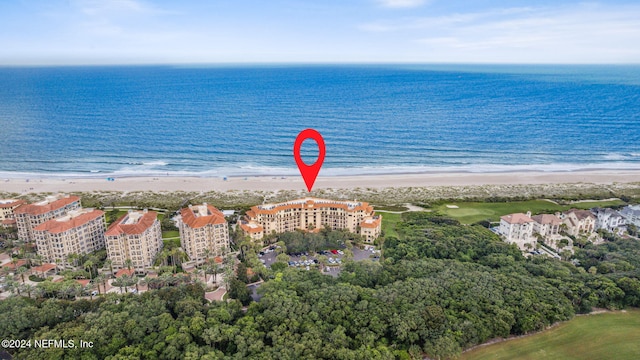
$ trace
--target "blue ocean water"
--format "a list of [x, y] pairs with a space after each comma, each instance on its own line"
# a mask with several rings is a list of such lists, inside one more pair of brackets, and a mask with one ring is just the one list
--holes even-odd
[[[66, 176], [196, 175], [203, 176], [262, 175], [297, 175], [292, 152], [293, 143], [299, 131], [311, 127], [323, 133], [327, 150], [322, 175], [440, 171], [497, 171], [530, 170], [561, 171], [584, 169], [640, 169], [640, 66], [397, 65], [343, 65], [283, 66], [223, 66], [201, 67], [172, 66], [0, 68], [0, 177], [44, 174]], [[311, 141], [303, 143], [303, 159], [311, 164], [317, 151]]]

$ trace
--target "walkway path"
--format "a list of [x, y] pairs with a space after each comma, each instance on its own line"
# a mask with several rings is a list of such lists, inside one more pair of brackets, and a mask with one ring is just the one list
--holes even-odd
[[220, 287], [214, 291], [205, 293], [205, 299], [209, 300], [210, 301], [222, 301], [223, 297], [226, 293], [227, 292], [225, 288], [224, 287]]

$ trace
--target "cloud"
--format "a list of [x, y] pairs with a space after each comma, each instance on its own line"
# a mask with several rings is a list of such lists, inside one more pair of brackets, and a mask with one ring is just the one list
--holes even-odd
[[610, 62], [638, 62], [640, 58], [640, 48], [634, 45], [640, 43], [640, 6], [617, 7], [590, 4], [582, 5], [532, 8], [508, 8], [466, 13], [368, 23], [359, 26], [360, 30], [371, 32], [385, 32], [396, 38], [401, 38], [410, 43], [421, 45], [420, 53], [424, 61], [487, 62], [566, 62], [587, 63]]
[[412, 8], [419, 7], [427, 3], [427, 0], [377, 0], [378, 4], [384, 7], [395, 8]]

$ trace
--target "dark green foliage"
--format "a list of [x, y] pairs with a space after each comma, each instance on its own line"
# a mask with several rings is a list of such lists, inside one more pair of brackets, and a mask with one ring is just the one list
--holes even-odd
[[233, 299], [237, 299], [244, 305], [248, 305], [252, 300], [250, 294], [250, 290], [246, 287], [246, 282], [239, 279], [233, 279], [230, 284], [230, 288], [228, 293], [229, 297]]
[[345, 230], [332, 230], [325, 228], [317, 233], [311, 233], [299, 231], [289, 232], [278, 235], [278, 240], [284, 242], [288, 253], [303, 252], [307, 251], [314, 252], [325, 249], [337, 249], [343, 247], [349, 243], [353, 244], [360, 243], [363, 239], [358, 235], [354, 234]]
[[[20, 350], [17, 358], [129, 358], [152, 359], [405, 359], [429, 357], [439, 359], [455, 357], [464, 349], [497, 337], [529, 333], [570, 318], [577, 312], [587, 312], [593, 307], [620, 308], [626, 306], [638, 306], [640, 301], [639, 260], [636, 243], [622, 240], [597, 246], [588, 245], [577, 253], [581, 266], [540, 256], [525, 260], [517, 248], [506, 244], [483, 226], [461, 226], [454, 220], [428, 214], [404, 214], [404, 223], [398, 225], [398, 236], [387, 239], [381, 261], [346, 262], [338, 279], [315, 271], [302, 271], [281, 266], [272, 267], [271, 277], [257, 291], [263, 297], [256, 303], [251, 301], [245, 264], [238, 266], [237, 278], [230, 281], [228, 296], [236, 301], [210, 303], [204, 301], [204, 291], [200, 286], [188, 284], [185, 277], [162, 276], [149, 282], [150, 291], [139, 296], [110, 294], [94, 301], [34, 300], [18, 297], [0, 301], [0, 334], [5, 338], [44, 339], [81, 339], [95, 342], [93, 349]], [[315, 238], [294, 234], [286, 249], [296, 248], [297, 237], [307, 240]], [[586, 271], [593, 266], [597, 274]]]

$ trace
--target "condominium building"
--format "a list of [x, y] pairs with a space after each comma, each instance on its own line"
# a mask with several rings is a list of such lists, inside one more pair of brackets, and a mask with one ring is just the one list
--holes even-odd
[[562, 226], [562, 220], [555, 215], [545, 214], [541, 214], [530, 217], [534, 221], [533, 224], [532, 231], [534, 235], [537, 234], [541, 235], [543, 237], [550, 237], [555, 235], [559, 235], [561, 224]]
[[338, 201], [314, 198], [304, 198], [286, 202], [273, 204], [265, 204], [252, 207], [246, 214], [240, 225], [243, 231], [254, 240], [262, 239], [265, 235], [273, 233], [280, 233], [299, 229], [304, 230], [311, 230], [320, 229], [327, 226], [333, 229], [344, 229], [364, 236], [367, 242], [372, 242], [380, 235], [381, 227], [381, 216], [376, 216], [373, 207], [365, 202]]
[[529, 243], [529, 247], [535, 247], [537, 241], [533, 236], [533, 228], [534, 220], [530, 218], [531, 213], [529, 211], [526, 215], [522, 213], [518, 213], [502, 216], [500, 220], [499, 233], [504, 237], [507, 242], [517, 244], [519, 248], [524, 250], [527, 246], [525, 245]]
[[625, 219], [627, 224], [632, 224], [638, 227], [640, 227], [640, 205], [629, 205], [631, 206], [627, 206], [620, 211], [620, 213]]
[[181, 209], [180, 213], [176, 219], [178, 224], [180, 234], [181, 246], [191, 260], [197, 263], [201, 263], [205, 261], [207, 256], [211, 256], [222, 255], [224, 251], [229, 250], [229, 236], [228, 225], [222, 212], [213, 206], [205, 203], [201, 205], [191, 205], [187, 208]]
[[13, 211], [18, 229], [18, 239], [27, 242], [32, 242], [35, 240], [33, 234], [33, 229], [38, 226], [48, 221], [65, 215], [71, 211], [80, 209], [80, 198], [76, 196], [69, 196], [57, 195], [47, 197], [42, 201], [32, 204], [24, 204], [18, 207]]
[[588, 210], [584, 210], [572, 209], [560, 214], [560, 217], [563, 221], [567, 228], [568, 235], [576, 236], [580, 234], [586, 234], [588, 235], [594, 232], [595, 230], [596, 217]]
[[47, 262], [61, 264], [66, 262], [70, 254], [84, 255], [105, 247], [104, 235], [105, 227], [105, 219], [103, 211], [88, 208], [69, 211], [66, 215], [45, 222], [32, 229], [33, 234], [37, 248], [37, 253]]
[[161, 227], [157, 217], [157, 213], [153, 211], [136, 211], [130, 210], [129, 212], [110, 225], [105, 234], [105, 239], [108, 258], [112, 261], [112, 265], [114, 269], [128, 268], [127, 259], [131, 261], [130, 267], [138, 273], [145, 273], [149, 267], [151, 267], [158, 253], [163, 247]]
[[616, 210], [609, 208], [596, 208], [591, 210], [596, 217], [595, 229], [597, 230], [602, 229], [610, 232], [616, 234], [620, 234], [624, 232], [627, 224], [626, 219]]
[[0, 225], [3, 227], [15, 226], [16, 222], [14, 214], [14, 210], [21, 205], [25, 203], [23, 200], [9, 199], [0, 199]]

